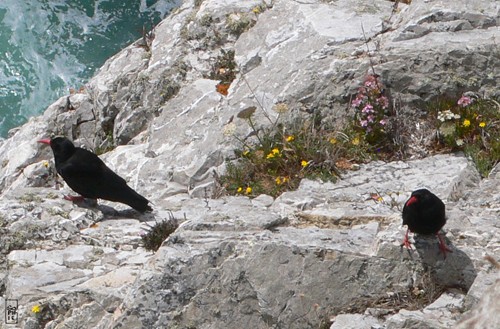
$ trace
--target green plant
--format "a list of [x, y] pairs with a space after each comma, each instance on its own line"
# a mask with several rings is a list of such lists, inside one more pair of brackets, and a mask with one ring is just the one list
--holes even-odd
[[230, 33], [238, 37], [243, 33], [247, 31], [254, 25], [256, 21], [254, 17], [247, 13], [232, 13], [226, 16], [226, 25]]
[[216, 59], [211, 71], [210, 78], [216, 80], [222, 80], [223, 82], [230, 83], [236, 78], [237, 69], [237, 65], [235, 61], [235, 50], [227, 50], [221, 49], [220, 53]]
[[111, 129], [106, 131], [105, 130], [106, 134], [105, 139], [99, 144], [101, 145], [96, 146], [94, 152], [97, 155], [101, 155], [108, 152], [113, 150], [116, 147], [114, 143], [113, 130]]
[[350, 104], [350, 108], [354, 112], [345, 123], [344, 128], [338, 135], [338, 153], [340, 157], [338, 167], [342, 169], [353, 169], [353, 164], [365, 162], [372, 160], [386, 160], [399, 159], [403, 158], [404, 150], [404, 138], [401, 125], [402, 117], [390, 106], [392, 102], [388, 94], [378, 75], [372, 74], [366, 77], [356, 95], [352, 100]]
[[353, 126], [354, 130], [360, 133], [368, 144], [377, 148], [385, 145], [388, 141], [388, 135], [386, 129], [389, 118], [389, 100], [384, 93], [384, 88], [377, 75], [368, 75], [365, 80], [362, 87], [358, 88], [358, 93], [351, 104], [355, 111]]
[[[251, 196], [263, 193], [272, 196], [276, 196], [287, 190], [296, 189], [303, 178], [330, 180], [335, 180], [337, 173], [335, 165], [336, 154], [335, 138], [337, 131], [325, 124], [321, 124], [321, 119], [319, 114], [309, 117], [300, 117], [288, 123], [282, 123], [280, 117], [289, 110], [286, 103], [277, 103], [273, 108], [278, 115], [276, 120], [272, 120], [265, 110], [264, 114], [270, 122], [269, 127], [257, 127], [253, 117], [257, 107], [250, 107], [241, 111], [237, 117], [245, 121], [249, 125], [251, 132], [245, 139], [232, 135], [241, 143], [241, 148], [235, 150], [236, 160], [227, 161], [226, 173], [218, 178], [221, 184], [229, 194], [245, 194]], [[235, 131], [235, 123], [230, 123], [226, 130], [231, 134]]]
[[44, 328], [47, 323], [53, 320], [56, 316], [56, 309], [53, 304], [49, 303], [45, 303], [41, 304], [36, 304], [31, 308], [31, 312], [32, 312], [39, 326], [39, 328]]
[[273, 7], [273, 3], [271, 2], [268, 3], [264, 0], [261, 3], [252, 8], [251, 12], [257, 17], [264, 12]]
[[[425, 117], [405, 109], [405, 115], [390, 107], [391, 101], [385, 92], [385, 89], [377, 74], [367, 76], [351, 104], [354, 113], [341, 132], [324, 121], [320, 113], [309, 116], [301, 116], [286, 122], [281, 121], [283, 114], [288, 112], [288, 104], [279, 102], [272, 108], [279, 114], [274, 121], [258, 100], [259, 107], [269, 122], [268, 126], [258, 126], [254, 116], [258, 107], [252, 106], [239, 112], [237, 116], [248, 124], [250, 132], [245, 138], [235, 135], [236, 123], [232, 121], [225, 126], [225, 134], [236, 138], [240, 144], [240, 148], [234, 150], [235, 158], [227, 161], [225, 174], [217, 177], [217, 183], [229, 194], [254, 196], [263, 193], [276, 197], [285, 191], [296, 189], [303, 178], [317, 179], [334, 181], [338, 173], [338, 169], [354, 169], [357, 163], [375, 159], [388, 160], [405, 158], [411, 150], [406, 149], [406, 145], [412, 145], [413, 132], [407, 130], [423, 122], [433, 143], [418, 145], [427, 147], [426, 153], [440, 152], [444, 148], [449, 151], [460, 150], [472, 158], [481, 174], [485, 177], [500, 160], [500, 104], [494, 99], [473, 99], [465, 95], [456, 102], [443, 101], [434, 106]], [[220, 57], [218, 63], [226, 63], [214, 67], [212, 78], [224, 80], [224, 76], [217, 76], [219, 69], [233, 63], [233, 54], [227, 53]], [[236, 66], [230, 66], [231, 80], [236, 72]], [[442, 144], [437, 143], [434, 137], [437, 130]], [[242, 80], [253, 91], [243, 75]]]
[[234, 50], [227, 50], [222, 49], [221, 52], [215, 60], [210, 73], [206, 77], [213, 80], [220, 80], [219, 84], [216, 86], [216, 90], [223, 95], [228, 95], [228, 89], [233, 81], [236, 77], [237, 69], [237, 65], [234, 58], [235, 54]]
[[372, 149], [365, 139], [363, 134], [358, 132], [348, 125], [343, 131], [338, 133], [335, 142], [338, 148], [338, 152], [340, 159], [340, 163], [336, 164], [342, 169], [352, 169], [352, 163], [362, 163], [370, 160], [374, 155], [370, 153]]
[[431, 109], [437, 118], [435, 121], [439, 134], [441, 142], [443, 146], [453, 151], [462, 151], [473, 160], [482, 176], [486, 177], [491, 170], [500, 160], [500, 105], [495, 99], [488, 99], [474, 98], [464, 95], [457, 102], [443, 101], [438, 103]]

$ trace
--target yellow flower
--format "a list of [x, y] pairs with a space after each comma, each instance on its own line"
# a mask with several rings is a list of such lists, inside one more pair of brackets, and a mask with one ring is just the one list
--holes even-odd
[[464, 128], [465, 126], [466, 128], [470, 126], [470, 120], [466, 119], [464, 119], [463, 124]]
[[253, 8], [252, 11], [253, 13], [257, 14], [261, 13], [261, 10], [259, 6], [257, 6]]
[[242, 154], [243, 156], [247, 156], [250, 152], [249, 150], [245, 150]]
[[238, 186], [237, 193], [241, 193], [243, 189], [241, 188], [243, 187], [239, 187]]
[[251, 187], [247, 187], [245, 193], [247, 194], [251, 194], [252, 192], [252, 188]]
[[34, 305], [31, 310], [33, 313], [39, 313], [41, 310], [39, 305]]
[[285, 177], [287, 176], [283, 177], [283, 183], [285, 183], [289, 181], [289, 177]]
[[332, 137], [329, 141], [329, 143], [334, 144], [338, 143], [337, 142], [337, 139], [333, 138]]
[[480, 122], [479, 125], [479, 127], [484, 128], [486, 126], [486, 122]]
[[275, 181], [277, 185], [281, 185], [282, 183], [282, 181], [280, 177], [278, 177], [280, 176], [276, 177]]
[[354, 145], [359, 145], [360, 141], [361, 140], [357, 137], [356, 137], [350, 142]]
[[304, 160], [301, 161], [301, 166], [305, 168], [308, 164], [308, 161]]
[[49, 162], [45, 160], [42, 162], [42, 163], [44, 167], [48, 168], [49, 166]]
[[292, 135], [291, 135], [287, 137], [286, 140], [287, 142], [291, 142], [296, 138]]
[[266, 156], [266, 159], [270, 159], [280, 155], [280, 150], [277, 148], [273, 148], [275, 149], [272, 149], [270, 153]]

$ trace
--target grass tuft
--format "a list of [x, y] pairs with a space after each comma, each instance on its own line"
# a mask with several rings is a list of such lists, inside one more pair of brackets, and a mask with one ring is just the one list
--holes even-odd
[[160, 247], [165, 240], [176, 230], [179, 225], [177, 220], [171, 212], [169, 215], [169, 219], [158, 222], [154, 225], [149, 227], [148, 232], [141, 237], [145, 249], [149, 251], [156, 252]]

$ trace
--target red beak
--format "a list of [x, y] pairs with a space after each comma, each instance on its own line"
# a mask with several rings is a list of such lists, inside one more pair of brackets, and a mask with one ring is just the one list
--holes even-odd
[[417, 197], [413, 196], [406, 202], [406, 206], [408, 206], [414, 203], [418, 202], [418, 201]]
[[50, 139], [40, 139], [42, 140], [38, 140], [37, 142], [46, 144], [50, 145], [51, 143]]

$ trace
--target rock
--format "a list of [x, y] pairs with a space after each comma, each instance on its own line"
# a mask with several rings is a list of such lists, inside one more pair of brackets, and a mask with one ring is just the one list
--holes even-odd
[[[233, 150], [239, 146], [232, 134], [245, 137], [252, 129], [237, 113], [250, 106], [256, 106], [255, 125], [259, 127], [320, 111], [330, 123], [341, 117], [364, 77], [375, 70], [394, 99], [413, 107], [442, 96], [459, 97], [465, 90], [498, 97], [499, 4], [491, 1], [412, 1], [409, 5], [384, 1], [272, 1], [184, 1], [177, 10], [155, 27], [154, 39], [135, 43], [109, 59], [94, 78], [78, 93], [58, 99], [43, 115], [14, 130], [0, 144], [0, 306], [9, 298], [18, 299], [20, 326], [60, 328], [81, 325], [86, 328], [194, 327], [227, 328], [312, 327], [433, 328], [480, 325], [498, 327], [492, 315], [498, 313], [496, 272], [483, 258], [485, 252], [498, 260], [499, 166], [483, 181], [471, 163], [461, 154], [438, 155], [409, 161], [371, 162], [346, 173], [335, 183], [303, 180], [296, 191], [287, 192], [275, 199], [264, 194], [253, 199], [240, 195], [211, 198], [219, 192], [213, 178], [225, 169], [225, 161], [234, 158]], [[70, 190], [55, 176], [50, 149], [41, 147], [35, 140], [59, 133], [96, 152], [135, 189], [152, 201], [155, 211], [144, 216], [113, 202], [74, 204], [61, 198]], [[412, 236], [413, 250], [402, 250], [401, 208], [412, 190], [425, 186], [444, 200], [447, 208], [446, 243], [454, 251], [443, 260], [434, 237]], [[142, 248], [141, 235], [158, 221], [176, 219], [180, 225], [155, 254]], [[216, 86], [224, 79], [230, 80], [227, 96], [217, 92]], [[279, 117], [272, 108], [278, 103], [286, 105], [288, 112]], [[37, 304], [42, 310], [35, 316], [30, 309]], [[225, 128], [230, 121], [235, 131]]]
[[457, 325], [457, 328], [461, 329], [484, 328], [496, 328], [500, 326], [500, 321], [497, 315], [500, 310], [500, 281], [498, 278], [498, 269], [495, 275], [497, 278], [493, 284], [489, 285], [489, 289], [483, 294], [481, 300], [474, 307], [471, 311], [467, 313]]
[[381, 328], [378, 320], [374, 317], [365, 315], [357, 314], [341, 314], [337, 316], [332, 320], [333, 323], [330, 329], [366, 329]]
[[459, 293], [444, 293], [433, 303], [425, 308], [421, 311], [409, 311], [403, 310], [393, 316], [388, 318], [386, 324], [387, 328], [413, 328], [417, 327], [428, 328], [447, 328], [455, 323], [454, 315], [459, 311], [462, 306], [464, 295]]

